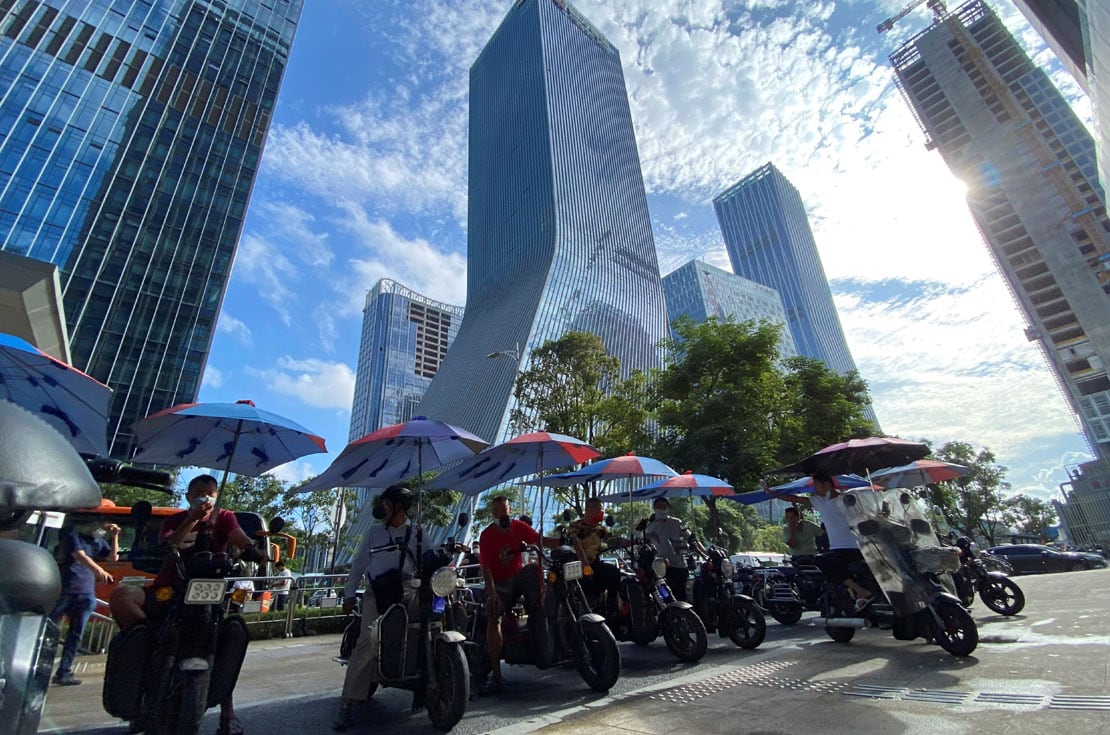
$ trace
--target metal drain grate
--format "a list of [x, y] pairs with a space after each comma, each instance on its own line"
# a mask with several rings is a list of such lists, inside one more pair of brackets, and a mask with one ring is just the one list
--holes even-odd
[[984, 692], [978, 694], [974, 701], [978, 703], [989, 703], [1040, 707], [1043, 703], [1044, 697], [1041, 695], [1006, 693], [992, 693]]
[[1049, 705], [1049, 709], [1087, 710], [1110, 711], [1110, 696], [1087, 696], [1065, 695], [1054, 695], [1051, 700]]
[[649, 699], [687, 703], [731, 688], [743, 684], [761, 686], [767, 686], [763, 682], [767, 681], [773, 673], [793, 665], [795, 661], [772, 661], [750, 665], [698, 682], [684, 685], [668, 690], [649, 695]]
[[909, 691], [902, 696], [903, 700], [917, 701], [933, 703], [959, 705], [964, 703], [972, 695], [968, 692], [964, 692], [951, 690], [935, 690], [922, 689]]
[[896, 699], [908, 690], [902, 687], [888, 687], [872, 685], [864, 685], [855, 685], [850, 689], [844, 690], [843, 695], [877, 699]]

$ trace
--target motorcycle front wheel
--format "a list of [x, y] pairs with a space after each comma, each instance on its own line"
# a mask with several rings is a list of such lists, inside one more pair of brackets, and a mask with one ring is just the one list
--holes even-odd
[[610, 629], [603, 625], [590, 625], [572, 624], [570, 628], [573, 639], [574, 660], [579, 673], [587, 685], [598, 692], [607, 692], [619, 679], [621, 668], [620, 656], [616, 641]]
[[933, 635], [935, 640], [944, 650], [953, 655], [962, 657], [970, 655], [977, 648], [978, 638], [978, 633], [976, 624], [968, 612], [960, 605], [952, 601], [945, 600], [935, 604], [933, 609], [939, 621], [933, 621]]
[[755, 603], [742, 599], [734, 599], [732, 603], [733, 607], [731, 625], [729, 637], [734, 644], [743, 649], [756, 649], [763, 641], [766, 634], [766, 618]]
[[987, 607], [998, 614], [1006, 616], [1016, 615], [1024, 608], [1025, 600], [1022, 590], [1011, 579], [990, 579], [979, 588], [979, 596]]
[[171, 678], [165, 690], [167, 696], [157, 704], [154, 715], [148, 722], [147, 733], [151, 735], [194, 735], [199, 731], [202, 717], [207, 709], [206, 705], [209, 676], [209, 671], [176, 671], [166, 672]]
[[691, 607], [674, 611], [664, 622], [662, 629], [664, 640], [668, 648], [678, 659], [688, 662], [695, 662], [701, 659], [707, 650], [708, 638], [704, 624]]
[[466, 658], [461, 646], [437, 643], [434, 659], [436, 692], [426, 703], [429, 716], [434, 726], [445, 732], [450, 731], [461, 719], [465, 712], [470, 694], [470, 676]]

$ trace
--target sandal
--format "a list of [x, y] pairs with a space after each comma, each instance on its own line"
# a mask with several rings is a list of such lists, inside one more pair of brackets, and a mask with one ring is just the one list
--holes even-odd
[[873, 601], [873, 596], [859, 597], [855, 601], [854, 612], [859, 613], [866, 609]]
[[217, 735], [244, 735], [245, 732], [237, 717], [232, 717], [225, 720], [221, 719], [220, 724], [217, 730]]

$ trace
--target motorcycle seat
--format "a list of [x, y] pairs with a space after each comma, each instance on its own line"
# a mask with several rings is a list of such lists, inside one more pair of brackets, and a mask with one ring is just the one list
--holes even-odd
[[0, 539], [0, 558], [4, 559], [4, 564], [0, 565], [0, 614], [12, 614], [29, 613], [45, 615], [51, 612], [61, 593], [61, 580], [58, 564], [50, 552], [32, 544], [11, 539]]

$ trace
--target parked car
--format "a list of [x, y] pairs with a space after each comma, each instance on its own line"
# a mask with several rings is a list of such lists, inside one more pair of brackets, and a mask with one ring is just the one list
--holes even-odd
[[1011, 565], [1017, 574], [1027, 574], [1081, 570], [1107, 567], [1107, 560], [1097, 554], [1084, 552], [1060, 551], [1042, 545], [1030, 544], [1018, 544], [992, 547], [987, 552], [996, 556], [1004, 557]]
[[786, 555], [780, 553], [759, 551], [750, 551], [748, 552], [741, 552], [731, 555], [729, 560], [731, 561], [736, 569], [743, 567], [757, 568], [782, 566], [786, 564]]

